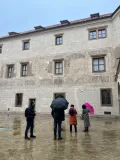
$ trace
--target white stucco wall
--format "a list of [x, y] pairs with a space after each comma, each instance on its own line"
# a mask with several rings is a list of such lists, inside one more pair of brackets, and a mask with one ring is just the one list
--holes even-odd
[[[50, 109], [49, 105], [53, 99], [53, 94], [57, 92], [66, 92], [66, 97], [70, 103], [75, 104], [76, 107], [79, 113], [81, 113], [81, 106], [86, 100], [95, 106], [95, 114], [99, 115], [104, 114], [104, 111], [110, 111], [114, 115], [119, 115], [118, 102], [118, 87], [116, 82], [114, 82], [115, 69], [114, 44], [113, 38], [113, 34], [118, 34], [113, 32], [120, 29], [118, 28], [115, 29], [116, 25], [116, 20], [111, 21], [101, 20], [100, 22], [96, 21], [82, 25], [77, 25], [73, 27], [69, 27], [61, 29], [57, 29], [50, 31], [43, 32], [39, 32], [32, 34], [10, 38], [8, 39], [0, 40], [0, 44], [3, 44], [3, 51], [0, 55], [0, 106], [0, 110], [7, 110], [8, 107], [12, 111], [23, 111], [28, 105], [29, 98], [36, 98], [36, 108], [37, 112], [50, 113]], [[92, 57], [90, 57], [94, 55], [105, 55], [106, 72], [100, 73], [92, 73]], [[101, 26], [107, 26], [107, 38], [103, 39], [93, 40], [88, 40], [88, 28], [100, 27]], [[105, 107], [101, 106], [100, 95], [100, 88], [112, 88], [113, 102], [111, 107]], [[54, 64], [53, 59], [60, 59], [64, 57], [64, 74], [61, 76], [54, 76]], [[29, 62], [30, 66], [31, 74], [27, 77], [20, 77], [20, 62]], [[6, 79], [6, 64], [15, 64], [15, 77], [10, 79]], [[15, 107], [15, 93], [23, 93], [23, 102], [22, 107]], [[63, 33], [63, 45], [55, 46], [55, 35]], [[22, 41], [26, 39], [30, 39], [30, 49], [28, 50], [22, 51]], [[116, 41], [120, 42], [118, 37]]]

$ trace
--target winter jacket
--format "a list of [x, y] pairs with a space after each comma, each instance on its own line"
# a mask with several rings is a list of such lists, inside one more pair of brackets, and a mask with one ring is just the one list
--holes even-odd
[[26, 108], [25, 112], [25, 116], [27, 121], [31, 121], [34, 120], [35, 115], [36, 117], [35, 111], [31, 108], [33, 107], [30, 107]]
[[51, 114], [54, 119], [54, 120], [59, 121], [64, 121], [65, 119], [65, 117], [64, 110], [59, 110], [55, 111], [53, 108]]
[[77, 125], [77, 117], [76, 119], [77, 112], [75, 108], [71, 107], [72, 108], [69, 108], [74, 110], [74, 115], [72, 117], [70, 114], [70, 109], [69, 112], [69, 125]]

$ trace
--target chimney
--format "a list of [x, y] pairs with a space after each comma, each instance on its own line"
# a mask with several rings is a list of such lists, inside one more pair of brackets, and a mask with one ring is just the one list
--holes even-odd
[[16, 35], [20, 34], [19, 33], [15, 32], [8, 32], [9, 36]]
[[35, 28], [34, 26], [35, 30], [45, 30], [45, 27], [41, 26], [35, 26]]
[[91, 19], [96, 19], [100, 17], [99, 13], [95, 13], [90, 15]]
[[71, 23], [67, 20], [64, 20], [60, 21], [61, 25], [69, 25]]

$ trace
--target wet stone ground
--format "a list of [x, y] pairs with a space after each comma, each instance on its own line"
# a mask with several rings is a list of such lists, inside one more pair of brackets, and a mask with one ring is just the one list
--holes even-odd
[[83, 128], [83, 122], [78, 117], [78, 133], [76, 134], [73, 132], [71, 135], [69, 132], [69, 128], [68, 117], [63, 124], [63, 133], [62, 131], [63, 140], [59, 141], [53, 141], [53, 119], [49, 116], [37, 115], [35, 122], [35, 134], [37, 137], [36, 139], [28, 141], [24, 139], [25, 120], [24, 116], [13, 115], [11, 116], [4, 115], [0, 115], [0, 160], [120, 160], [120, 119], [108, 118], [91, 118], [91, 128], [89, 133], [82, 132]]

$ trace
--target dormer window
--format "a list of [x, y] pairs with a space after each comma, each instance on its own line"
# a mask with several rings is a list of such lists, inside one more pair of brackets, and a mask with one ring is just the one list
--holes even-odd
[[67, 20], [64, 20], [60, 21], [61, 25], [69, 25], [71, 23]]
[[35, 28], [34, 26], [35, 30], [45, 30], [45, 27], [41, 26], [35, 26]]
[[99, 13], [95, 13], [90, 15], [91, 19], [96, 19], [100, 17]]

